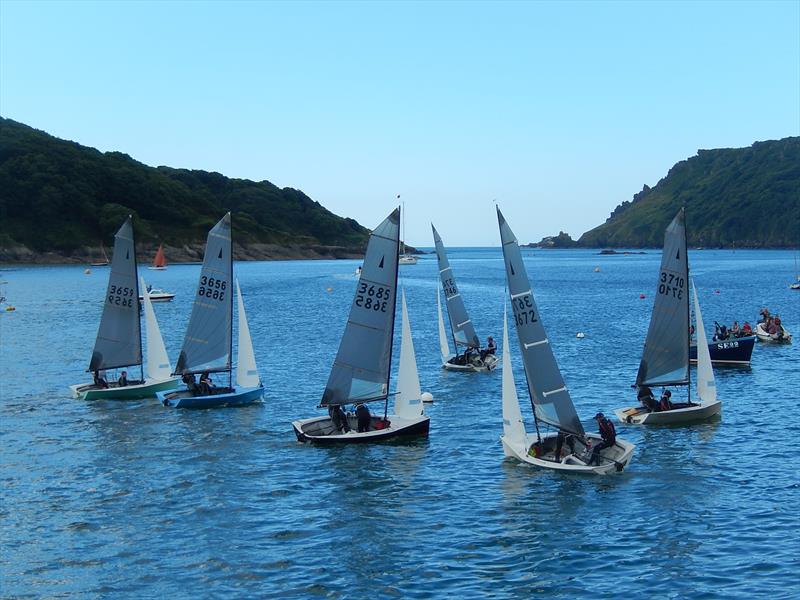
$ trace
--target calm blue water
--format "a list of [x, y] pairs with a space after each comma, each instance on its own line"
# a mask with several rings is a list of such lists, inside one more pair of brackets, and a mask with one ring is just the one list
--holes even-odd
[[[195, 412], [165, 409], [153, 401], [88, 403], [70, 399], [67, 385], [85, 380], [107, 278], [103, 268], [85, 276], [82, 267], [22, 268], [0, 272], [17, 313], [0, 313], [0, 545], [0, 596], [196, 596], [340, 598], [347, 597], [612, 597], [622, 594], [668, 597], [796, 597], [800, 592], [800, 483], [797, 403], [800, 380], [797, 346], [756, 348], [751, 369], [715, 370], [724, 409], [720, 423], [677, 429], [618, 427], [620, 435], [638, 444], [632, 465], [622, 474], [605, 477], [564, 476], [536, 470], [502, 458], [499, 374], [451, 374], [439, 369], [435, 298], [438, 283], [434, 256], [426, 256], [415, 266], [402, 267], [423, 390], [434, 393], [429, 441], [326, 449], [297, 444], [289, 421], [315, 415], [355, 288], [354, 261], [237, 263], [266, 394], [263, 406]], [[633, 401], [632, 389], [650, 311], [660, 254], [601, 257], [589, 251], [524, 251], [542, 317], [585, 427], [594, 429], [590, 416]], [[761, 305], [781, 314], [790, 331], [800, 334], [800, 293], [787, 289], [793, 277], [792, 253], [776, 251], [692, 251], [690, 258], [706, 321], [755, 320]], [[450, 260], [479, 335], [501, 337], [505, 276], [499, 249], [451, 250]], [[167, 347], [174, 362], [182, 340], [200, 267], [171, 265], [166, 272], [141, 271], [150, 283], [178, 293], [173, 303], [155, 305]], [[511, 337], [520, 398], [528, 402], [515, 339]]]

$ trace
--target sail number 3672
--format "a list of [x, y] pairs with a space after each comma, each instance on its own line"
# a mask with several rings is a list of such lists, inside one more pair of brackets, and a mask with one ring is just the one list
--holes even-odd
[[660, 279], [657, 293], [678, 299], [682, 299], [683, 292], [685, 287], [685, 279], [671, 273], [667, 273], [662, 271], [660, 275]]
[[225, 299], [226, 287], [227, 282], [223, 280], [208, 277], [203, 275], [200, 280], [200, 285], [198, 291], [198, 295], [206, 298], [221, 301]]
[[534, 323], [538, 321], [533, 305], [530, 294], [525, 294], [527, 295], [513, 299], [512, 303], [515, 318], [517, 326], [520, 326]]
[[377, 312], [386, 312], [391, 293], [391, 289], [380, 286], [370, 285], [361, 281], [356, 295], [355, 302], [356, 306]]

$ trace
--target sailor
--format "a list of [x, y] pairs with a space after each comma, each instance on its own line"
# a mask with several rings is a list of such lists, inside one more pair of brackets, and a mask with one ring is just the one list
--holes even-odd
[[209, 371], [204, 371], [201, 375], [199, 383], [199, 395], [209, 395], [212, 393], [213, 383]]
[[641, 385], [638, 389], [637, 398], [641, 404], [651, 412], [655, 412], [659, 408], [651, 389], [646, 385]]
[[127, 371], [123, 370], [119, 378], [117, 383], [118, 387], [124, 387], [128, 385]]
[[486, 348], [480, 351], [481, 360], [485, 360], [487, 355], [494, 355], [496, 352], [496, 345], [492, 336], [488, 336]]
[[108, 384], [105, 378], [105, 371], [94, 370], [93, 375], [94, 385], [101, 388], [109, 388]]
[[612, 422], [604, 416], [603, 412], [598, 412], [594, 418], [598, 423], [599, 428], [599, 432], [602, 438], [601, 442], [594, 446], [591, 457], [588, 464], [591, 465], [598, 462], [600, 452], [605, 449], [614, 446], [616, 439], [616, 434], [614, 426]]
[[369, 431], [371, 422], [371, 415], [368, 407], [364, 404], [358, 404], [355, 408], [355, 412], [357, 419], [358, 432], [360, 433]]
[[329, 415], [336, 432], [348, 433], [350, 429], [347, 417], [340, 405], [331, 405], [329, 408]]
[[200, 395], [197, 383], [195, 379], [195, 375], [191, 373], [184, 373], [182, 376], [182, 380], [192, 394], [193, 395]]
[[662, 395], [659, 405], [659, 411], [668, 411], [674, 408], [671, 402], [671, 390], [665, 390]]
[[561, 430], [559, 430], [556, 443], [556, 448], [554, 453], [554, 457], [556, 462], [561, 462], [561, 453], [564, 441], [566, 441], [571, 453], [575, 454], [575, 448], [574, 446], [575, 442], [574, 435]]

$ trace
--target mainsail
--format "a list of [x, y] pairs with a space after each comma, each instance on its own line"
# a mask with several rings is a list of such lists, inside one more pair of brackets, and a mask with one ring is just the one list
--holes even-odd
[[636, 381], [636, 385], [660, 386], [689, 384], [689, 317], [688, 266], [684, 209], [681, 209], [666, 230], [656, 295], [648, 331]]
[[116, 234], [109, 278], [102, 315], [94, 349], [87, 371], [117, 368], [141, 364], [142, 358], [141, 329], [140, 329], [137, 270], [132, 222], [130, 215]]
[[164, 253], [162, 244], [160, 244], [158, 248], [157, 252], [154, 258], [152, 265], [155, 268], [166, 268], [167, 262]]
[[567, 432], [583, 436], [584, 431], [555, 359], [539, 315], [517, 240], [498, 208], [497, 213], [509, 291], [528, 387], [536, 418]]
[[197, 292], [182, 349], [177, 362], [175, 374], [196, 373], [207, 371], [228, 371], [231, 367], [232, 317], [232, 301], [233, 297], [232, 274], [231, 215], [227, 213], [209, 232]]
[[400, 209], [396, 208], [371, 234], [348, 320], [321, 402], [322, 406], [347, 404], [355, 402], [385, 399], [388, 395], [394, 322], [395, 316], [399, 239]]
[[457, 346], [461, 345], [471, 348], [480, 348], [480, 343], [467, 312], [454, 278], [441, 238], [432, 224], [433, 236], [438, 260], [439, 272], [441, 281], [445, 295], [447, 311], [453, 333], [454, 341], [456, 345], [456, 352], [458, 352]]

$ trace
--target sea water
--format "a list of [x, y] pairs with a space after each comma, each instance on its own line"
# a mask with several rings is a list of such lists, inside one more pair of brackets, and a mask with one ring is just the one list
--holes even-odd
[[[5, 268], [2, 274], [14, 313], [0, 313], [0, 596], [255, 597], [350, 598], [543, 597], [796, 597], [800, 592], [800, 480], [798, 464], [799, 338], [791, 346], [756, 345], [751, 368], [714, 369], [723, 410], [721, 421], [675, 429], [618, 425], [618, 435], [637, 445], [631, 465], [612, 476], [571, 476], [535, 469], [502, 457], [501, 374], [446, 373], [440, 366], [435, 297], [439, 283], [435, 256], [425, 254], [417, 265], [400, 268], [400, 282], [406, 290], [422, 389], [434, 395], [429, 439], [402, 443], [321, 448], [297, 443], [289, 421], [323, 413], [317, 408], [355, 291], [357, 261], [236, 262], [265, 393], [263, 405], [195, 412], [167, 409], [152, 400], [83, 402], [70, 398], [68, 385], [85, 381], [109, 271], [75, 266]], [[635, 403], [634, 382], [652, 305], [661, 252], [603, 257], [589, 250], [524, 250], [525, 261], [548, 336], [585, 428], [595, 430], [594, 413]], [[690, 260], [709, 334], [714, 320], [755, 324], [760, 307], [768, 306], [794, 334], [800, 333], [800, 292], [787, 289], [794, 277], [791, 251], [691, 251]], [[505, 293], [502, 254], [493, 249], [450, 249], [450, 263], [479, 336], [501, 340]], [[149, 284], [177, 293], [174, 302], [154, 305], [173, 365], [182, 343], [200, 267], [172, 265], [165, 271], [140, 270]], [[529, 432], [534, 431], [513, 323], [511, 337], [514, 373]]]

